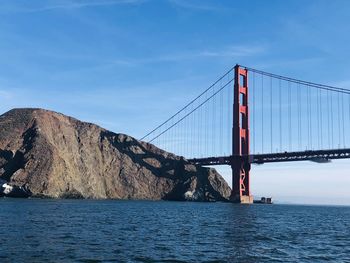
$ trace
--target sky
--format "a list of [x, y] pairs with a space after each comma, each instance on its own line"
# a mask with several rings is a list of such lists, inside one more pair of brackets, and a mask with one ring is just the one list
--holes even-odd
[[[0, 114], [17, 107], [37, 107], [54, 110], [88, 122], [92, 122], [112, 131], [124, 133], [140, 138], [196, 96], [236, 63], [279, 74], [350, 89], [350, 2], [335, 0], [283, 1], [271, 0], [265, 1], [157, 0], [0, 0]], [[252, 191], [255, 196], [271, 196], [278, 202], [350, 205], [350, 161], [344, 160], [325, 164], [306, 162], [259, 165], [252, 168]], [[226, 181], [230, 182], [230, 167], [219, 167]]]

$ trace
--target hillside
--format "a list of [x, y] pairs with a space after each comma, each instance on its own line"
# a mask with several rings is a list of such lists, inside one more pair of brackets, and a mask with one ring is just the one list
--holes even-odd
[[127, 135], [114, 133], [90, 123], [86, 123], [59, 113], [41, 109], [13, 109], [0, 116], [0, 180], [6, 181], [8, 185], [24, 189], [32, 196], [58, 198], [134, 199], [167, 200], [225, 201], [229, 198], [231, 190], [222, 177], [213, 169], [196, 166], [189, 163], [184, 159], [162, 150], [151, 144], [139, 141]]

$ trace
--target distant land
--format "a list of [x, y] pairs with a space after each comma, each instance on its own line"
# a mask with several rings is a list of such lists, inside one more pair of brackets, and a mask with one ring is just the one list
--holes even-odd
[[164, 151], [151, 144], [139, 141], [125, 134], [117, 134], [90, 123], [83, 122], [56, 112], [40, 109], [34, 109], [24, 108], [11, 110], [0, 116], [0, 194], [6, 196], [25, 196], [55, 198], [127, 199], [168, 200], [217, 201], [228, 201], [231, 193], [230, 187], [216, 170], [190, 164], [183, 158]]

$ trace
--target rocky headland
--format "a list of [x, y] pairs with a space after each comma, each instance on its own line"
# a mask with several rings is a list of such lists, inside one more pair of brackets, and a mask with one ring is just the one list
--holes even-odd
[[117, 134], [90, 123], [83, 122], [56, 112], [40, 109], [13, 109], [0, 116], [0, 195], [11, 196], [61, 198], [125, 199], [170, 200], [217, 201], [229, 201], [231, 190], [223, 178], [213, 169], [193, 165], [183, 158], [164, 151], [151, 144], [137, 140], [124, 134]]

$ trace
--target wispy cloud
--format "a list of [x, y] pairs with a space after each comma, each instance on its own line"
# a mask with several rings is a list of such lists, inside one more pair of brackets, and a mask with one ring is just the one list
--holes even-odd
[[93, 72], [98, 71], [105, 70], [116, 67], [137, 67], [146, 65], [150, 64], [169, 63], [175, 62], [179, 63], [197, 60], [213, 59], [222, 60], [230, 60], [235, 61], [235, 59], [246, 57], [250, 57], [260, 55], [266, 52], [266, 47], [262, 46], [246, 46], [234, 46], [224, 47], [221, 49], [213, 50], [209, 49], [178, 52], [171, 55], [163, 54], [157, 55], [150, 57], [140, 57], [132, 58], [130, 57], [110, 59], [107, 60], [99, 58], [91, 58], [90, 57], [91, 61], [95, 60], [95, 64], [90, 66], [85, 66], [80, 68], [59, 73], [59, 78], [61, 78], [63, 74], [75, 74], [85, 72]]
[[13, 94], [11, 92], [3, 90], [0, 90], [0, 98], [5, 99], [9, 99], [13, 98]]
[[88, 1], [76, 0], [70, 0], [68, 1], [57, 1], [45, 2], [39, 5], [29, 7], [25, 7], [24, 5], [18, 6], [20, 5], [11, 5], [7, 6], [6, 10], [12, 12], [27, 13], [31, 13], [48, 11], [60, 9], [66, 9], [66, 10], [92, 7], [103, 6], [107, 6], [133, 4], [139, 4], [144, 2], [147, 0], [92, 0]]
[[226, 58], [231, 59], [237, 57], [247, 57], [256, 55], [264, 53], [267, 49], [263, 46], [245, 46], [232, 46], [224, 47], [221, 49], [212, 50], [208, 49], [179, 52], [169, 55], [163, 55], [146, 58], [126, 59], [117, 59], [112, 62], [113, 64], [135, 66], [139, 64], [145, 64], [163, 62], [173, 62], [191, 60], [195, 59], [218, 58]]
[[332, 83], [329, 85], [333, 85], [337, 87], [348, 89], [350, 90], [350, 80], [343, 80], [338, 82]]
[[[211, 2], [211, 4], [208, 4], [208, 2], [204, 2], [203, 0], [198, 1], [194, 0], [190, 1], [184, 0], [169, 0], [170, 3], [175, 6], [178, 7], [185, 9], [188, 9], [202, 11], [219, 11], [226, 10], [222, 7], [217, 5], [212, 4], [214, 1]], [[219, 3], [217, 2], [215, 0], [215, 3]]]
[[112, 69], [121, 67], [124, 68], [135, 68], [147, 65], [158, 64], [166, 65], [169, 63], [185, 63], [197, 61], [213, 60], [218, 61], [237, 61], [238, 59], [258, 56], [265, 53], [267, 49], [263, 46], [250, 46], [230, 46], [215, 50], [208, 49], [177, 52], [171, 55], [165, 54], [161, 54], [148, 57], [121, 57], [111, 58], [89, 57], [86, 61], [90, 62], [83, 64], [79, 67], [72, 69], [64, 70], [51, 74], [55, 80], [66, 78], [70, 76], [75, 76], [78, 74], [83, 74], [101, 72], [105, 72]]
[[241, 57], [246, 56], [250, 56], [260, 54], [262, 53], [267, 49], [263, 46], [248, 46], [250, 45], [245, 46], [241, 45], [243, 46], [231, 46], [214, 51], [208, 50], [199, 52], [196, 56], [203, 57], [232, 57], [239, 56]]
[[314, 56], [316, 57], [302, 58], [280, 58], [268, 61], [265, 60], [260, 62], [258, 62], [253, 66], [256, 68], [267, 70], [268, 69], [272, 69], [276, 71], [276, 69], [291, 68], [300, 67], [301, 64], [310, 68], [312, 65], [319, 64], [324, 62], [324, 58], [320, 56]]

